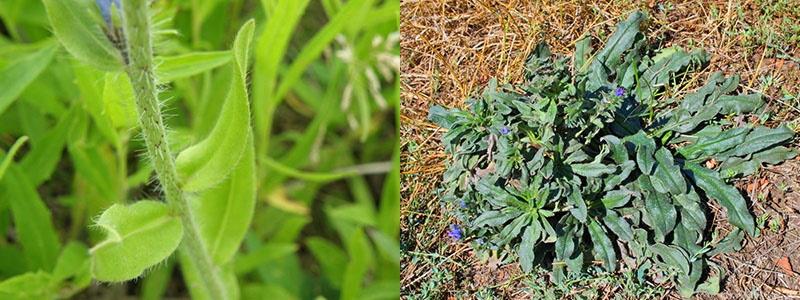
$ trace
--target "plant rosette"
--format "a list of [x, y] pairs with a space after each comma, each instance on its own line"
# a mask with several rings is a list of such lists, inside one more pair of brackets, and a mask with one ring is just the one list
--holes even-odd
[[[732, 122], [730, 117], [745, 114], [760, 115], [766, 110], [759, 94], [732, 95], [739, 83], [738, 76], [726, 78], [719, 73], [712, 74], [703, 86], [679, 99], [668, 98], [663, 90], [681, 83], [682, 75], [698, 69], [710, 59], [702, 49], [687, 52], [679, 48], [648, 49], [639, 27], [646, 15], [634, 11], [617, 29], [601, 49], [593, 54], [588, 37], [578, 42], [573, 58], [553, 56], [546, 45], [539, 45], [525, 63], [525, 76], [521, 83], [500, 85], [492, 78], [482, 94], [468, 100], [469, 109], [447, 109], [433, 105], [428, 118], [447, 130], [441, 141], [451, 157], [443, 177], [442, 200], [459, 222], [449, 234], [471, 242], [479, 252], [498, 254], [507, 262], [518, 261], [523, 271], [530, 272], [536, 264], [551, 268], [556, 282], [596, 267], [612, 272], [622, 267], [637, 274], [639, 280], [663, 278], [671, 279], [682, 296], [688, 297], [698, 292], [716, 293], [724, 270], [707, 259], [717, 253], [739, 250], [745, 233], [756, 236], [756, 227], [746, 199], [726, 180], [755, 173], [762, 164], [776, 164], [796, 156], [798, 152], [783, 146], [795, 133], [784, 125], [776, 128]], [[736, 228], [724, 238], [716, 238], [707, 219], [707, 205], [713, 200], [725, 208], [728, 222]], [[712, 170], [703, 163], [711, 159], [719, 163]]]

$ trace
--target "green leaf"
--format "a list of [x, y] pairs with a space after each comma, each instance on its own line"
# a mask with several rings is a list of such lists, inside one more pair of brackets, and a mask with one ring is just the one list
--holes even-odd
[[540, 231], [536, 229], [532, 224], [531, 226], [527, 226], [523, 233], [519, 248], [519, 253], [520, 265], [523, 271], [527, 273], [531, 271], [533, 267], [533, 262], [535, 257], [534, 248], [536, 244], [539, 237]]
[[690, 229], [700, 232], [704, 232], [706, 225], [706, 217], [703, 209], [700, 205], [700, 199], [698, 194], [693, 189], [687, 194], [674, 195], [675, 202], [680, 208], [680, 214], [683, 225]]
[[346, 242], [346, 246], [349, 257], [349, 261], [344, 270], [344, 276], [340, 295], [340, 299], [359, 299], [362, 295], [362, 283], [366, 275], [373, 256], [369, 241], [364, 233], [363, 229], [357, 228], [350, 236]]
[[750, 129], [745, 127], [740, 127], [724, 131], [720, 134], [712, 136], [703, 136], [698, 139], [696, 143], [679, 149], [678, 152], [689, 158], [698, 158], [721, 153], [727, 150], [740, 145], [745, 141], [745, 138]]
[[306, 245], [313, 256], [320, 265], [323, 275], [336, 287], [340, 287], [344, 276], [341, 271], [344, 270], [347, 263], [347, 255], [338, 247], [334, 243], [319, 237], [313, 236], [306, 239]]
[[36, 172], [29, 172], [26, 174], [31, 184], [37, 186], [48, 179], [55, 170], [60, 159], [70, 130], [82, 118], [80, 108], [76, 105], [71, 108], [68, 112], [62, 115], [54, 127], [47, 132], [39, 143], [32, 143], [30, 152], [27, 153], [20, 163], [20, 167], [25, 170], [36, 170]]
[[743, 246], [742, 243], [745, 237], [744, 232], [738, 228], [734, 228], [734, 230], [730, 232], [710, 251], [706, 254], [710, 257], [722, 253], [730, 253], [741, 250]]
[[100, 24], [90, 13], [88, 4], [94, 2], [70, 0], [43, 0], [52, 29], [55, 35], [68, 52], [83, 62], [105, 71], [117, 71], [122, 69], [123, 61], [119, 52], [108, 39], [101, 28]]
[[[208, 287], [204, 283], [195, 262], [183, 251], [178, 251], [177, 256], [179, 260], [181, 269], [187, 288], [192, 299], [203, 300], [215, 300], [212, 295]], [[239, 286], [231, 265], [221, 267], [221, 273], [220, 271], [227, 295], [226, 299], [239, 299]]]
[[207, 52], [195, 52], [174, 56], [159, 57], [154, 60], [157, 66], [156, 71], [157, 78], [162, 81], [167, 82], [196, 75], [213, 69], [221, 66], [229, 62], [232, 57], [229, 51], [211, 51]]
[[146, 274], [141, 284], [140, 295], [140, 299], [145, 300], [156, 300], [163, 299], [166, 291], [171, 281], [175, 262], [173, 259], [168, 259], [165, 263], [157, 266]]
[[587, 63], [591, 50], [591, 37], [585, 37], [576, 42], [576, 48], [574, 56], [574, 63], [573, 68], [576, 73], [581, 73], [585, 72], [586, 68], [588, 67]]
[[629, 136], [624, 139], [627, 142], [629, 142], [635, 146], [636, 160], [637, 165], [642, 173], [649, 175], [653, 174], [656, 161], [652, 158], [656, 149], [656, 145], [654, 140], [642, 131], [640, 131], [633, 135]]
[[742, 95], [734, 96], [728, 95], [720, 96], [718, 100], [713, 105], [720, 107], [720, 113], [725, 114], [733, 114], [731, 113], [739, 114], [751, 112], [763, 105], [760, 94], [751, 94], [747, 95]]
[[45, 272], [37, 271], [16, 276], [0, 282], [0, 298], [7, 299], [31, 300], [38, 299], [53, 299], [57, 296], [55, 288], [56, 284], [51, 275]]
[[[86, 246], [81, 243], [72, 241], [65, 246], [58, 259], [52, 274], [56, 281], [63, 281], [69, 278], [82, 273], [89, 274], [89, 252]], [[88, 285], [90, 282], [90, 276], [89, 281], [83, 282]]]
[[683, 274], [689, 274], [690, 270], [689, 263], [686, 256], [679, 248], [673, 246], [669, 246], [662, 244], [658, 243], [650, 246], [650, 250], [661, 258], [664, 263], [669, 266], [677, 268]]
[[58, 47], [49, 43], [45, 47], [34, 53], [16, 59], [11, 63], [0, 70], [0, 99], [0, 114], [2, 114], [42, 72], [49, 65], [55, 54]]
[[618, 23], [616, 30], [609, 39], [603, 49], [599, 51], [594, 59], [593, 64], [601, 64], [610, 70], [615, 70], [619, 64], [624, 52], [630, 49], [636, 40], [641, 39], [639, 29], [640, 23], [644, 20], [645, 16], [641, 11], [635, 11], [629, 15], [625, 21]]
[[520, 215], [522, 213], [518, 211], [512, 211], [504, 210], [502, 211], [488, 210], [483, 212], [477, 217], [473, 221], [472, 226], [477, 227], [486, 226], [495, 227], [499, 226]]
[[574, 186], [568, 197], [569, 203], [574, 207], [569, 210], [571, 214], [582, 223], [586, 222], [588, 211], [587, 206], [581, 194], [580, 187]]
[[[277, 83], [277, 78], [291, 37], [309, 2], [308, 0], [278, 0], [272, 1], [262, 0], [261, 3], [266, 15], [271, 16], [267, 20], [261, 33], [257, 40], [255, 55], [255, 63], [253, 99], [253, 103], [256, 137], [260, 147], [261, 142], [268, 137], [271, 120], [271, 112], [281, 99], [273, 98]], [[257, 157], [262, 157], [263, 151], [259, 149]], [[280, 11], [276, 14], [269, 13], [269, 11]]]
[[769, 147], [785, 141], [793, 137], [795, 133], [785, 125], [784, 126], [780, 126], [774, 129], [762, 126], [754, 128], [747, 136], [742, 144], [734, 148], [728, 153], [722, 155], [729, 156], [742, 156], [760, 151]]
[[611, 209], [621, 207], [630, 202], [631, 192], [626, 190], [613, 190], [608, 192], [602, 197], [601, 201], [606, 209]]
[[[272, 261], [282, 259], [297, 252], [298, 248], [297, 244], [287, 243], [271, 243], [263, 245], [263, 246], [238, 257], [234, 262], [234, 271], [238, 274], [246, 274], [254, 270], [260, 266]], [[313, 248], [311, 252], [314, 253]]]
[[656, 151], [655, 156], [657, 163], [654, 176], [650, 177], [655, 190], [661, 193], [666, 193], [668, 192], [674, 195], [684, 194], [687, 190], [687, 186], [679, 167], [674, 162], [672, 155], [667, 148], [662, 147]]
[[50, 212], [40, 197], [35, 186], [31, 184], [27, 177], [17, 166], [12, 164], [9, 168], [7, 173], [0, 183], [0, 197], [9, 203], [15, 227], [16, 237], [23, 249], [30, 270], [40, 270], [51, 271], [55, 263], [60, 247], [57, 234], [53, 226]]
[[247, 93], [246, 76], [249, 50], [254, 28], [254, 21], [251, 20], [241, 27], [233, 46], [234, 64], [234, 71], [232, 83], [216, 124], [209, 135], [205, 139], [181, 152], [176, 159], [176, 167], [182, 182], [182, 187], [184, 191], [195, 192], [210, 188], [218, 184], [227, 177], [237, 164], [245, 150], [247, 141], [251, 134], [250, 119], [250, 112]]
[[615, 211], [611, 210], [607, 210], [606, 214], [603, 218], [603, 223], [615, 234], [620, 238], [625, 241], [629, 241], [633, 240], [633, 232], [629, 223], [623, 218]]
[[746, 159], [737, 157], [733, 157], [725, 160], [720, 169], [720, 176], [723, 178], [730, 178], [739, 175], [747, 176], [756, 172], [763, 163], [773, 164], [777, 164], [795, 157], [798, 155], [797, 151], [782, 146], [778, 146], [752, 155], [750, 159]]
[[588, 225], [589, 232], [592, 241], [594, 254], [603, 261], [603, 266], [607, 271], [612, 272], [616, 269], [616, 260], [617, 260], [614, 248], [612, 243], [599, 223], [595, 220], [591, 220]]
[[90, 250], [92, 275], [96, 280], [110, 282], [119, 282], [133, 279], [139, 276], [147, 269], [161, 262], [173, 253], [180, 243], [183, 235], [183, 227], [178, 217], [171, 214], [168, 207], [162, 202], [143, 200], [127, 206], [118, 204], [113, 205], [103, 212], [95, 224], [106, 233], [106, 238]]
[[123, 72], [109, 72], [105, 74], [103, 93], [103, 101], [104, 113], [110, 118], [111, 122], [115, 128], [122, 128], [127, 129], [137, 126], [138, 115], [136, 111], [133, 89], [127, 74]]
[[650, 176], [641, 176], [639, 179], [639, 183], [642, 187], [642, 189], [648, 191], [644, 201], [645, 222], [653, 228], [656, 234], [656, 241], [663, 242], [666, 235], [672, 231], [677, 221], [677, 212], [673, 204], [662, 194], [655, 191], [650, 183]]
[[[28, 136], [22, 136], [16, 140], [14, 144], [10, 147], [8, 152], [5, 156], [0, 163], [0, 181], [4, 176], [6, 171], [14, 159], [14, 157], [21, 146], [28, 140]], [[0, 149], [0, 156], [3, 156], [3, 151]]]
[[721, 180], [717, 172], [710, 170], [693, 163], [687, 163], [686, 167], [692, 172], [692, 176], [696, 184], [705, 191], [707, 196], [716, 200], [726, 208], [729, 222], [734, 225], [744, 230], [752, 236], [755, 234], [755, 226], [753, 218], [749, 211], [745, 200], [738, 191]]
[[574, 164], [571, 165], [572, 171], [576, 174], [586, 177], [597, 177], [606, 174], [612, 173], [616, 170], [616, 166], [606, 165], [596, 162], [590, 162], [592, 163]]
[[254, 151], [252, 141], [249, 137], [245, 149], [245, 153], [227, 179], [220, 184], [201, 193], [196, 199], [192, 199], [191, 204], [196, 216], [200, 219], [200, 230], [205, 244], [215, 263], [222, 265], [230, 261], [238, 250], [252, 219], [255, 205], [256, 191]]

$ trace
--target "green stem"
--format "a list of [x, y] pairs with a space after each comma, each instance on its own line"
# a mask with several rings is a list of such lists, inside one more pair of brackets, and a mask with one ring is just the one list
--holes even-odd
[[204, 284], [210, 292], [213, 299], [227, 299], [228, 295], [219, 269], [213, 262], [211, 257], [202, 242], [198, 224], [191, 212], [188, 201], [183, 195], [178, 183], [174, 159], [171, 154], [166, 138], [166, 131], [159, 106], [157, 82], [154, 72], [153, 57], [149, 15], [147, 6], [148, 0], [129, 0], [124, 2], [123, 9], [123, 28], [126, 36], [129, 61], [126, 70], [130, 78], [134, 90], [139, 121], [145, 141], [148, 155], [153, 165], [167, 202], [180, 217], [184, 227], [184, 236], [179, 249], [195, 263]]

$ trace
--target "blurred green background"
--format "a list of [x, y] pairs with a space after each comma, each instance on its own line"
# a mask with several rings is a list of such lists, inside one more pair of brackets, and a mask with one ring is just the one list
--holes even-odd
[[[244, 299], [390, 299], [399, 297], [399, 99], [398, 0], [158, 0], [151, 3], [157, 30], [155, 51], [157, 56], [229, 49], [237, 30], [247, 19], [256, 19], [252, 66], [248, 76], [253, 113], [259, 181], [256, 214], [234, 265]], [[123, 284], [101, 284], [90, 282], [83, 259], [71, 259], [103, 237], [91, 222], [104, 209], [112, 204], [162, 198], [151, 167], [144, 157], [144, 144], [133, 118], [117, 106], [122, 89], [120, 80], [73, 60], [63, 48], [47, 52], [56, 45], [43, 5], [39, 0], [0, 0], [0, 163], [0, 270], [0, 296], [4, 288], [23, 285], [30, 287], [32, 299], [43, 295], [59, 298], [184, 298], [189, 296], [173, 257], [146, 273], [141, 279]], [[227, 91], [230, 69], [224, 66], [165, 84], [161, 98], [175, 152], [200, 139], [211, 128]], [[30, 226], [51, 226], [58, 236], [59, 248], [50, 250], [59, 257], [55, 264], [43, 267], [29, 262], [15, 232], [20, 222], [31, 222]], [[10, 208], [10, 198], [45, 207], [48, 214]], [[94, 0], [63, 0], [87, 2], [95, 10]], [[36, 282], [48, 273], [47, 283]]]

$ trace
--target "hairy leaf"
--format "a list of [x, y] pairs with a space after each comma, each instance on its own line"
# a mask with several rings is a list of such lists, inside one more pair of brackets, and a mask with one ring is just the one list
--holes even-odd
[[133, 279], [139, 276], [147, 269], [161, 262], [174, 252], [180, 243], [183, 235], [183, 227], [178, 217], [171, 214], [168, 207], [162, 202], [143, 200], [128, 206], [116, 204], [105, 210], [97, 220], [96, 225], [106, 234], [106, 238], [90, 250], [92, 275], [97, 280], [109, 282], [119, 282]]
[[661, 193], [666, 193], [668, 192], [674, 195], [682, 194], [686, 192], [687, 186], [679, 167], [675, 165], [672, 155], [666, 148], [660, 148], [655, 154], [655, 158], [658, 163], [655, 169], [655, 174], [651, 178], [654, 188]]
[[236, 167], [225, 181], [211, 189], [202, 192], [200, 196], [192, 201], [193, 207], [196, 211], [195, 215], [202, 221], [200, 224], [201, 234], [209, 252], [216, 263], [222, 265], [230, 261], [239, 248], [241, 242], [249, 227], [254, 211], [256, 194], [254, 151], [252, 141], [248, 139], [244, 154]]
[[247, 141], [251, 134], [250, 119], [250, 112], [247, 94], [246, 75], [249, 51], [254, 29], [254, 23], [252, 19], [241, 28], [234, 43], [233, 53], [235, 70], [229, 93], [223, 106], [216, 124], [209, 135], [205, 139], [181, 152], [176, 159], [176, 167], [183, 183], [182, 188], [186, 191], [200, 191], [213, 187], [226, 178], [238, 163], [245, 149], [242, 145], [247, 145]]
[[52, 29], [58, 39], [68, 52], [83, 62], [105, 71], [117, 71], [123, 68], [123, 60], [119, 52], [107, 38], [96, 19], [89, 13], [88, 1], [66, 0], [43, 0]]
[[752, 236], [755, 234], [755, 224], [744, 199], [736, 189], [726, 184], [719, 176], [717, 172], [710, 170], [693, 163], [687, 163], [686, 166], [691, 173], [696, 185], [705, 191], [707, 196], [716, 200], [726, 208], [728, 219], [730, 223], [742, 229]]
[[590, 235], [593, 245], [593, 249], [596, 256], [603, 261], [603, 266], [607, 271], [611, 272], [616, 269], [616, 254], [612, 243], [599, 223], [595, 220], [591, 220], [588, 225]]

